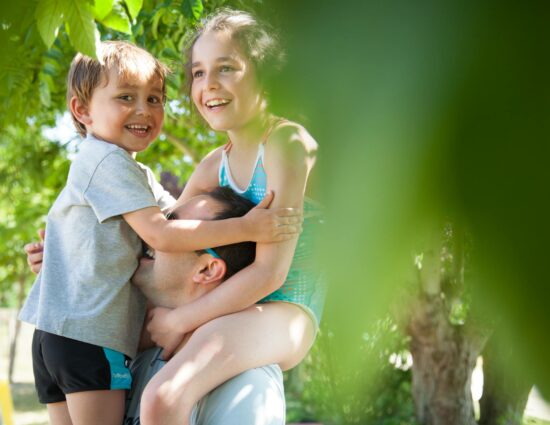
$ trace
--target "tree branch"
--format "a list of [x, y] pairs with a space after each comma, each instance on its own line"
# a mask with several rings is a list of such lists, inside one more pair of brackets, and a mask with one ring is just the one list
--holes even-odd
[[189, 139], [182, 139], [175, 136], [167, 132], [164, 132], [165, 136], [166, 136], [167, 140], [175, 146], [187, 156], [191, 158], [193, 166], [196, 166], [200, 161], [199, 155], [189, 146]]

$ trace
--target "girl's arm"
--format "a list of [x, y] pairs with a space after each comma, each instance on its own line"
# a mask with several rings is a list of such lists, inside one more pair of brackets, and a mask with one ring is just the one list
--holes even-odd
[[[184, 334], [217, 317], [239, 311], [255, 303], [280, 287], [284, 282], [291, 264], [298, 238], [294, 238], [281, 243], [273, 244], [257, 243], [256, 258], [253, 264], [242, 270], [215, 289], [191, 303], [173, 310], [155, 309], [150, 314], [152, 320], [148, 326], [156, 343], [165, 348], [165, 356], [169, 356], [176, 347]], [[277, 194], [273, 202], [274, 207], [284, 206], [302, 208], [308, 175], [314, 165], [317, 147], [316, 143], [306, 131], [295, 125], [286, 125], [274, 130], [266, 146], [265, 165], [268, 178], [268, 188]]]
[[[267, 210], [271, 203], [272, 195], [268, 194], [260, 204], [243, 217], [212, 221], [204, 220], [167, 220], [157, 207], [146, 208], [123, 215], [124, 219], [148, 245], [157, 250], [166, 252], [183, 251], [191, 251], [246, 241], [252, 241], [268, 243], [284, 241], [295, 237], [300, 228], [301, 220], [301, 208], [292, 210], [281, 208], [271, 208]], [[217, 148], [203, 159], [191, 176], [177, 202], [176, 206], [191, 198], [217, 186], [217, 168], [220, 161], [222, 148]]]

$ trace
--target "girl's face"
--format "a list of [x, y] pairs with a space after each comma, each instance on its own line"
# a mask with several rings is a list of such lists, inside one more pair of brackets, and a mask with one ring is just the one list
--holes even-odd
[[227, 31], [219, 31], [205, 33], [195, 42], [192, 52], [192, 82], [191, 93], [193, 101], [202, 116], [214, 130], [221, 131], [237, 130], [249, 124], [262, 110], [264, 103], [264, 99], [256, 78], [254, 67], [244, 54], [238, 43], [233, 40]]

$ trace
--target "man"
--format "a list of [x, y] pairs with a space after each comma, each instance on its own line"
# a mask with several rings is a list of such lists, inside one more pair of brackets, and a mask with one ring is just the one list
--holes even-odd
[[[142, 291], [152, 304], [171, 308], [190, 302], [214, 289], [230, 276], [254, 261], [255, 243], [245, 242], [216, 248], [212, 250], [181, 253], [169, 253], [157, 252], [154, 257], [147, 255], [142, 258], [132, 280]], [[250, 424], [283, 425], [285, 420], [285, 409], [281, 370], [275, 364], [247, 371], [229, 380], [205, 396], [194, 408], [190, 423], [194, 425], [245, 425]], [[180, 205], [171, 212], [168, 218], [212, 220], [241, 216], [252, 208], [253, 204], [227, 188], [216, 188], [212, 192], [197, 196]], [[139, 403], [143, 389], [148, 381], [163, 365], [160, 348], [151, 348], [139, 354], [131, 366], [133, 381], [127, 404], [127, 413], [123, 424], [139, 424]], [[41, 250], [28, 245], [27, 249], [29, 263], [34, 272], [39, 270], [41, 259]]]

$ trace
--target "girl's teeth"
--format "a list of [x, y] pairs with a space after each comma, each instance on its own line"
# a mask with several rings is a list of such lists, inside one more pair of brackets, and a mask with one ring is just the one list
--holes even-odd
[[209, 107], [213, 107], [228, 104], [229, 102], [228, 100], [224, 100], [219, 99], [215, 100], [212, 100], [207, 102], [206, 105]]

